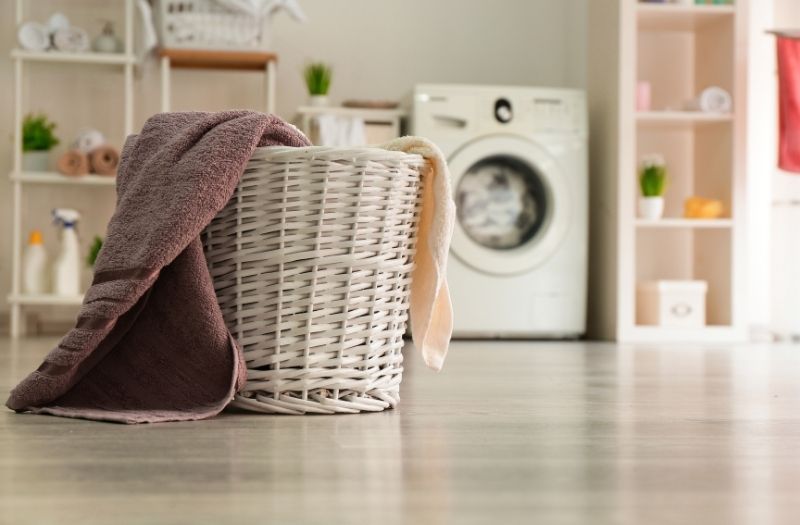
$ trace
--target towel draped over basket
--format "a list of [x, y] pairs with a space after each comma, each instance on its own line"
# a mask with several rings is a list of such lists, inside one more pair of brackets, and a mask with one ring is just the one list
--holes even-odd
[[[198, 236], [230, 199], [255, 148], [273, 145], [308, 146], [305, 136], [275, 116], [246, 111], [215, 112], [164, 113], [149, 118], [140, 134], [129, 137], [122, 153], [117, 183], [117, 207], [108, 227], [105, 244], [97, 259], [94, 280], [85, 297], [76, 323], [40, 366], [12, 390], [6, 406], [16, 411], [126, 423], [138, 423], [202, 419], [218, 414], [244, 385], [247, 373], [240, 348], [225, 326]], [[444, 270], [453, 218], [447, 170], [440, 153], [431, 143], [408, 138], [391, 144], [389, 148], [420, 152], [432, 161], [432, 182], [421, 219], [420, 240], [426, 245], [420, 251], [412, 292], [412, 327], [415, 341], [430, 367], [441, 369], [453, 322]]]

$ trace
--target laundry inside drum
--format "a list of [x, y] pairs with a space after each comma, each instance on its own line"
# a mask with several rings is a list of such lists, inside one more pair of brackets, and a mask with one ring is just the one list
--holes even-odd
[[541, 177], [533, 166], [515, 157], [504, 155], [496, 155], [481, 160], [471, 166], [461, 179], [457, 188], [458, 218], [463, 229], [472, 240], [485, 247], [497, 250], [511, 250], [531, 242], [542, 232], [548, 209], [547, 192]]

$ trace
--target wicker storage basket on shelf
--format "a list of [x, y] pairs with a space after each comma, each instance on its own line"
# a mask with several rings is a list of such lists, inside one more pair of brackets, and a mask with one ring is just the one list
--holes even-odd
[[231, 10], [212, 0], [157, 0], [154, 6], [154, 14], [161, 47], [237, 51], [247, 51], [264, 50], [269, 47], [269, 23], [263, 19]]
[[372, 148], [345, 149], [317, 147], [298, 148], [270, 147], [256, 150], [231, 201], [204, 231], [203, 240], [206, 256], [224, 318], [231, 331], [243, 347], [248, 370], [247, 387], [233, 400], [236, 406], [258, 412], [292, 414], [315, 413], [327, 414], [382, 410], [396, 406], [403, 369], [401, 352], [408, 314], [408, 302], [415, 238], [421, 200], [421, 173], [425, 164], [421, 156]]

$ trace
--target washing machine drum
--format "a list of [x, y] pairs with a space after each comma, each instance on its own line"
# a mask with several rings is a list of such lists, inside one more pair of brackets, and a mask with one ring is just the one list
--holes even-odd
[[559, 170], [557, 163], [543, 148], [532, 141], [516, 136], [497, 135], [478, 139], [457, 150], [449, 160], [457, 208], [457, 221], [453, 237], [452, 249], [455, 255], [466, 264], [481, 272], [500, 275], [517, 274], [532, 270], [552, 256], [565, 236], [569, 226], [571, 204], [568, 185]]

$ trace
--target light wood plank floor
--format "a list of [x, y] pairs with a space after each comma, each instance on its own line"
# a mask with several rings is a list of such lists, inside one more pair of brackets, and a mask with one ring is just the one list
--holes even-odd
[[[141, 426], [125, 426], [0, 412], [0, 524], [261, 524], [593, 524], [767, 524], [800, 522], [800, 347], [755, 345], [719, 348], [642, 348], [580, 343], [469, 343], [454, 343], [444, 371], [438, 375], [423, 368], [415, 353], [408, 351], [401, 409], [370, 415], [287, 417], [228, 414], [209, 421]], [[32, 339], [14, 343], [0, 339], [0, 390], [5, 392], [39, 362], [55, 340]]]

